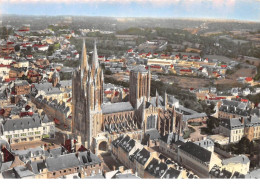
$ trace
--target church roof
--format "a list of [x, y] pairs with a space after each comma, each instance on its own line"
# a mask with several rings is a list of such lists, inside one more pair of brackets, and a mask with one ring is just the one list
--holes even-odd
[[103, 104], [101, 108], [102, 108], [102, 113], [105, 114], [120, 112], [131, 111], [135, 110], [134, 109], [130, 103], [131, 102], [120, 102], [118, 103], [111, 103]]
[[145, 67], [144, 65], [137, 65], [139, 66], [135, 66], [131, 71], [144, 73], [144, 72], [148, 72]]

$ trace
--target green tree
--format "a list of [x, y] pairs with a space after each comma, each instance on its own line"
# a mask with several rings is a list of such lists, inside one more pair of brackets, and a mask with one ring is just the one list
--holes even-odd
[[14, 49], [15, 49], [16, 52], [20, 51], [20, 45], [15, 45]]
[[241, 139], [238, 144], [238, 150], [239, 154], [242, 154], [249, 153], [250, 140], [248, 138], [244, 137], [242, 138]]

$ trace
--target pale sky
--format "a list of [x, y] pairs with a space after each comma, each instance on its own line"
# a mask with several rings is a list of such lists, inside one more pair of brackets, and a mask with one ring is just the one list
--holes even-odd
[[99, 16], [131, 17], [157, 17], [180, 18], [205, 18], [228, 19], [247, 20], [260, 22], [260, 0], [0, 0], [0, 13], [6, 14], [29, 15], [76, 15]]

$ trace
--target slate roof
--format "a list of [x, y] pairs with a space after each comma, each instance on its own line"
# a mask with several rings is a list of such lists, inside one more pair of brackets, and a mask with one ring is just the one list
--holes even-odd
[[36, 161], [32, 161], [31, 164], [32, 170], [34, 174], [39, 174], [40, 172], [40, 170], [42, 170], [46, 168], [46, 165], [44, 160], [40, 160]]
[[119, 142], [118, 146], [122, 148], [126, 153], [128, 153], [133, 149], [136, 144], [136, 141], [132, 139], [127, 135]]
[[145, 164], [150, 157], [150, 152], [144, 148], [134, 156], [135, 160], [139, 163], [143, 165]]
[[137, 72], [146, 73], [149, 71], [147, 70], [146, 69], [144, 65], [137, 65], [139, 66], [135, 66], [131, 71]]
[[161, 162], [159, 163], [160, 162], [156, 159], [154, 157], [148, 165], [146, 169], [146, 171], [147, 171], [153, 176], [156, 178], [161, 178], [164, 173], [166, 172], [167, 168], [167, 164]]
[[226, 179], [230, 179], [232, 177], [232, 173], [224, 169], [222, 170], [219, 166], [215, 165], [214, 165], [210, 171], [209, 174], [210, 174], [215, 178]]
[[38, 114], [35, 115], [31, 117], [27, 117], [16, 119], [10, 119], [6, 120], [4, 124], [3, 123], [4, 131], [24, 130], [22, 129], [36, 128], [41, 127], [41, 120]]
[[107, 114], [121, 112], [129, 111], [133, 111], [134, 109], [131, 104], [130, 102], [121, 102], [117, 103], [111, 103], [103, 104], [101, 108], [102, 108], [102, 112], [103, 114]]
[[33, 83], [35, 89], [39, 90], [37, 91], [47, 89], [52, 87], [53, 86], [52, 83], [46, 82], [42, 82], [44, 83]]
[[179, 102], [180, 101], [173, 96], [174, 95], [168, 95], [167, 93], [168, 103], [173, 104], [174, 104]]
[[243, 155], [238, 155], [240, 156], [237, 156], [230, 158], [222, 160], [222, 164], [225, 165], [232, 163], [237, 163], [246, 164], [250, 162], [249, 158], [247, 156]]
[[0, 139], [0, 148], [1, 150], [2, 146], [4, 146], [9, 150], [10, 150], [10, 146], [8, 142], [6, 140]]
[[145, 132], [145, 135], [149, 135], [150, 139], [150, 140], [154, 140], [162, 138], [161, 137], [158, 130], [154, 128], [150, 129]]
[[129, 159], [133, 162], [136, 157], [137, 153], [141, 152], [140, 151], [139, 147], [133, 154], [129, 156]]
[[105, 179], [105, 177], [101, 174], [97, 174], [93, 176], [89, 176], [83, 178], [85, 179]]
[[64, 169], [75, 167], [78, 167], [80, 164], [80, 162], [76, 156], [75, 153], [72, 153], [68, 154], [62, 155], [55, 157], [50, 157], [46, 159], [46, 161], [47, 167], [49, 171], [58, 171]]
[[168, 144], [169, 145], [170, 145], [177, 142], [178, 141], [182, 142], [184, 144], [183, 140], [184, 141], [183, 137], [175, 133], [171, 132], [170, 134], [166, 134], [165, 136], [162, 136], [161, 140]]
[[60, 87], [65, 87], [63, 88], [67, 87], [66, 88], [70, 86], [72, 86], [72, 80], [64, 80], [59, 82]]
[[260, 179], [260, 169], [255, 169], [257, 170], [254, 170], [250, 172], [247, 174], [246, 174], [245, 178], [248, 179]]
[[98, 164], [102, 162], [97, 156], [89, 151], [84, 151], [86, 152], [79, 152], [78, 157], [81, 165], [85, 166], [94, 164]]
[[200, 146], [206, 148], [204, 147], [209, 147], [214, 146], [214, 142], [213, 141], [209, 139], [204, 139], [206, 140], [195, 141], [194, 143]]
[[207, 117], [206, 113], [194, 113], [196, 114], [188, 115], [183, 115], [183, 121], [185, 122], [191, 119], [193, 119]]
[[48, 150], [44, 151], [45, 155], [45, 156], [50, 157], [56, 157], [62, 155], [63, 155], [63, 154], [65, 151], [64, 147], [60, 146], [62, 147], [55, 148]]
[[200, 160], [203, 162], [210, 162], [211, 156], [212, 153], [206, 149], [197, 145], [194, 143], [190, 142], [186, 142], [186, 143], [180, 146], [179, 149], [180, 149], [191, 155]]
[[139, 177], [134, 174], [116, 174], [115, 179], [140, 179], [140, 177]]
[[27, 168], [23, 166], [17, 166], [15, 167], [14, 168], [14, 169], [20, 178], [32, 176], [34, 176], [34, 173]]
[[[158, 107], [164, 107], [164, 99], [160, 96], [159, 95], [158, 100], [159, 100], [158, 103], [159, 104]], [[152, 97], [151, 96], [150, 100], [149, 104], [150, 102], [155, 108], [156, 106], [156, 100], [157, 98], [156, 97]]]
[[14, 82], [15, 86], [22, 86], [29, 85], [29, 83], [25, 80], [22, 80]]
[[240, 118], [233, 118], [229, 119], [221, 119], [221, 120], [220, 124], [225, 127], [231, 130], [235, 129], [239, 129], [244, 127], [244, 126], [240, 120]]
[[42, 91], [44, 91], [46, 95], [57, 94], [63, 93], [62, 92], [59, 88], [53, 87], [49, 87], [51, 88], [42, 89]]
[[252, 116], [250, 116], [244, 119], [244, 123], [246, 127], [256, 126], [260, 126], [260, 120], [258, 116], [254, 115]]
[[232, 177], [232, 179], [244, 179], [245, 177], [245, 175], [238, 172], [235, 172]]
[[25, 162], [31, 158], [31, 156], [36, 157], [36, 156], [40, 156], [44, 155], [44, 151], [41, 147], [37, 147], [35, 148], [29, 148], [25, 150], [13, 150], [12, 153], [16, 154], [14, 155], [19, 155], [20, 160], [24, 162]]
[[117, 149], [118, 147], [119, 142], [123, 139], [123, 136], [121, 136], [116, 139], [112, 141], [112, 143]]
[[163, 176], [162, 178], [165, 179], [177, 179], [179, 176], [181, 172], [181, 171], [175, 169], [170, 167]]
[[191, 109], [186, 108], [180, 105], [177, 109], [177, 110], [185, 115], [190, 115], [198, 113], [197, 112]]
[[245, 110], [240, 108], [236, 108], [233, 106], [221, 105], [219, 109], [219, 111], [221, 111], [225, 112], [239, 115], [244, 116], [249, 116], [250, 114], [250, 110]]

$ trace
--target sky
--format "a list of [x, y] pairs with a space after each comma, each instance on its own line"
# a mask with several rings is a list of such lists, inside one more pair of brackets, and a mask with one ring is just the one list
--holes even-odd
[[260, 0], [0, 0], [0, 14], [32, 15], [66, 15], [99, 16], [128, 17], [154, 17], [165, 18], [163, 17], [172, 18], [201, 18], [224, 19], [230, 19], [260, 22]]

